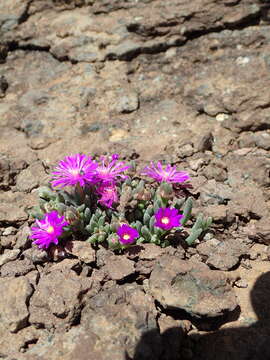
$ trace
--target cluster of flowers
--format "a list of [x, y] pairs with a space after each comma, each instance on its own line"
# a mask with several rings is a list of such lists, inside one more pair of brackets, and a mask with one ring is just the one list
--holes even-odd
[[[110, 157], [102, 156], [99, 162], [94, 161], [91, 157], [83, 154], [76, 154], [74, 155], [65, 157], [58, 165], [52, 173], [51, 187], [55, 188], [74, 187], [79, 191], [83, 192], [85, 188], [90, 188], [97, 197], [101, 208], [110, 209], [114, 211], [115, 204], [119, 202], [118, 186], [120, 182], [124, 181], [129, 177], [124, 173], [131, 167], [124, 162], [119, 160], [118, 154], [114, 154]], [[31, 229], [31, 233], [30, 237], [37, 246], [41, 249], [46, 249], [52, 244], [58, 244], [59, 240], [64, 232], [69, 230], [71, 225], [68, 220], [64, 215], [60, 214], [55, 209], [43, 215], [45, 216], [41, 219], [37, 219], [35, 224]], [[166, 165], [165, 167], [159, 162], [155, 163], [151, 162], [150, 166], [145, 167], [141, 174], [147, 176], [159, 183], [176, 184], [182, 183], [190, 179], [189, 175], [185, 172], [177, 171], [176, 166]], [[183, 216], [176, 208], [166, 207], [159, 207], [154, 214], [155, 221], [153, 226], [162, 229], [164, 234], [174, 228], [180, 227]], [[122, 248], [134, 243], [139, 236], [138, 230], [127, 223], [122, 223], [117, 227], [115, 235]]]

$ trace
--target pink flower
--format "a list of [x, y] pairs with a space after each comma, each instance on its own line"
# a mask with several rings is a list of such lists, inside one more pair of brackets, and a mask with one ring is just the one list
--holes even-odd
[[52, 174], [53, 179], [51, 182], [53, 187], [57, 187], [74, 186], [78, 183], [82, 188], [88, 183], [93, 182], [93, 178], [95, 174], [95, 171], [98, 166], [98, 164], [94, 162], [91, 158], [83, 154], [76, 154], [74, 155], [65, 157], [64, 160], [60, 161], [54, 172]]
[[58, 238], [63, 232], [63, 227], [70, 225], [65, 221], [64, 216], [59, 216], [58, 211], [52, 211], [46, 214], [42, 220], [36, 220], [36, 225], [38, 226], [33, 226], [31, 229], [32, 234], [30, 236], [31, 239], [36, 240], [32, 242], [37, 245], [41, 249], [47, 249], [51, 243], [58, 244]]
[[109, 208], [111, 208], [113, 203], [119, 202], [118, 201], [118, 199], [117, 188], [115, 184], [116, 183], [101, 183], [97, 188], [96, 190], [99, 195], [101, 195], [101, 197], [98, 201], [103, 205]]
[[123, 224], [118, 228], [117, 233], [119, 237], [119, 242], [124, 245], [130, 244], [134, 242], [137, 237], [138, 239], [139, 235], [139, 234], [137, 230], [133, 228], [126, 224]]
[[175, 227], [177, 227], [181, 226], [180, 220], [183, 218], [183, 215], [178, 213], [178, 210], [174, 208], [173, 209], [169, 208], [159, 208], [157, 212], [155, 213], [155, 217], [156, 221], [154, 225], [164, 230], [169, 230]]
[[185, 181], [190, 179], [190, 178], [187, 172], [180, 172], [176, 170], [176, 166], [167, 165], [166, 168], [163, 169], [161, 162], [157, 162], [156, 166], [152, 161], [150, 165], [150, 166], [145, 167], [142, 173], [140, 174], [148, 176], [159, 182], [177, 183], [181, 183]]
[[97, 182], [115, 182], [118, 178], [122, 180], [124, 180], [129, 176], [127, 176], [123, 174], [122, 173], [130, 168], [130, 166], [125, 164], [123, 161], [116, 161], [120, 158], [118, 154], [113, 154], [111, 157], [111, 161], [109, 161], [109, 158], [105, 156], [101, 157], [102, 164], [98, 166], [96, 170], [96, 174], [95, 178]]

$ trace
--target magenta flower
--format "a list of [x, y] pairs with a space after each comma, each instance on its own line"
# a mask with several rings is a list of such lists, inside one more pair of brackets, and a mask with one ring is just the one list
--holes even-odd
[[157, 162], [157, 166], [152, 162], [151, 161], [151, 165], [144, 168], [143, 172], [140, 174], [148, 176], [159, 182], [177, 183], [181, 183], [185, 181], [190, 179], [190, 178], [187, 172], [180, 171], [180, 172], [176, 170], [176, 166], [167, 165], [166, 168], [163, 169], [161, 162]]
[[58, 211], [52, 211], [46, 214], [42, 220], [36, 220], [36, 225], [31, 228], [32, 233], [30, 237], [33, 241], [33, 243], [37, 245], [41, 249], [47, 249], [51, 243], [58, 244], [58, 238], [63, 232], [63, 227], [70, 225], [65, 221], [64, 216], [59, 216]]
[[124, 245], [130, 244], [134, 242], [137, 237], [138, 239], [139, 235], [139, 234], [137, 230], [133, 228], [126, 224], [123, 224], [118, 228], [117, 233], [119, 237], [119, 242]]
[[178, 210], [174, 208], [173, 209], [169, 208], [159, 208], [157, 212], [155, 213], [155, 217], [156, 221], [154, 225], [164, 230], [169, 230], [175, 227], [177, 227], [181, 226], [180, 220], [183, 218], [183, 215], [178, 213]]
[[113, 203], [114, 203], [118, 202], [118, 198], [117, 189], [115, 183], [101, 183], [97, 188], [96, 190], [99, 195], [101, 195], [101, 197], [98, 201], [103, 205], [109, 208], [111, 208]]
[[123, 161], [116, 161], [120, 158], [118, 154], [113, 154], [111, 157], [111, 161], [109, 161], [109, 158], [105, 156], [101, 157], [102, 164], [98, 166], [96, 170], [96, 174], [95, 178], [97, 182], [115, 182], [118, 178], [124, 180], [129, 176], [127, 176], [123, 174], [122, 173], [130, 168], [130, 166], [125, 164]]
[[95, 171], [98, 166], [96, 162], [92, 161], [91, 157], [89, 157], [83, 154], [77, 154], [65, 157], [64, 160], [60, 161], [58, 165], [53, 173], [53, 179], [51, 182], [53, 187], [57, 187], [74, 186], [78, 183], [82, 188], [88, 183], [93, 182], [94, 174], [95, 176]]

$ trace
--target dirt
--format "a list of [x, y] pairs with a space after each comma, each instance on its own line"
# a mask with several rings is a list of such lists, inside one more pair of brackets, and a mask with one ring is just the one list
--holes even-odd
[[[270, 92], [270, 6], [268, 1], [228, 0], [165, 1], [161, 0], [9, 0], [0, 4], [0, 273], [0, 290], [3, 295], [0, 301], [0, 358], [13, 359], [144, 360], [219, 359], [270, 359], [269, 347], [270, 333], [269, 300], [270, 278], [269, 266], [270, 252]], [[162, 160], [176, 165], [190, 174], [195, 205], [194, 214], [201, 212], [214, 218], [211, 231], [193, 247], [179, 246], [162, 249], [148, 243], [118, 256], [103, 247], [96, 251], [78, 239], [66, 249], [51, 249], [49, 253], [32, 248], [28, 235], [32, 221], [27, 212], [37, 202], [37, 188], [49, 181], [51, 168], [64, 156], [79, 152], [95, 155], [116, 152], [124, 159], [136, 159], [140, 169], [151, 160]]]

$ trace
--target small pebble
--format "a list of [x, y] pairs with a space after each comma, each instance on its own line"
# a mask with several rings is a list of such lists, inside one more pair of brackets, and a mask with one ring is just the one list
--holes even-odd
[[248, 286], [248, 285], [247, 281], [243, 279], [241, 279], [237, 280], [234, 284], [237, 288], [247, 288]]

